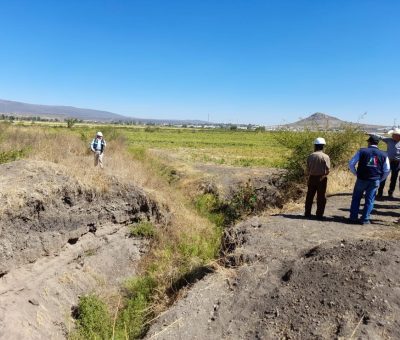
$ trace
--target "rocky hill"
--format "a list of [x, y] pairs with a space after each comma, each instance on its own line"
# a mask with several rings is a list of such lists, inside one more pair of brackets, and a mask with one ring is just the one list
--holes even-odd
[[308, 117], [289, 124], [284, 125], [285, 127], [295, 129], [306, 129], [304, 128], [313, 129], [337, 129], [347, 125], [348, 126], [356, 126], [363, 130], [372, 131], [378, 130], [384, 128], [384, 126], [374, 125], [371, 124], [355, 123], [342, 120], [324, 113], [317, 112], [313, 114]]

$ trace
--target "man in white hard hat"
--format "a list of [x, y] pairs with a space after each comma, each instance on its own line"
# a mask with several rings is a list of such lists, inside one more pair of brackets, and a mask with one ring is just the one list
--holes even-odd
[[[384, 137], [374, 134], [370, 134], [377, 137], [384, 142], [387, 146], [387, 154], [389, 159], [390, 165], [391, 175], [389, 187], [388, 192], [388, 197], [392, 198], [396, 186], [397, 178], [399, 177], [400, 163], [400, 128], [395, 128], [395, 129], [387, 132], [393, 136], [389, 137]], [[378, 190], [376, 198], [379, 199], [383, 199], [383, 192], [386, 180], [381, 182]]]
[[317, 203], [316, 218], [322, 220], [325, 208], [326, 202], [327, 177], [330, 170], [330, 159], [328, 155], [323, 152], [324, 147], [326, 144], [325, 138], [319, 137], [314, 140], [314, 152], [307, 157], [307, 174], [309, 175], [308, 182], [308, 188], [305, 205], [305, 217], [309, 218], [312, 216], [311, 211], [315, 194], [317, 194]]
[[94, 154], [94, 165], [95, 167], [99, 165], [101, 169], [102, 167], [103, 169], [103, 157], [106, 145], [102, 132], [97, 132], [96, 136], [91, 143], [91, 147], [90, 145], [91, 150]]

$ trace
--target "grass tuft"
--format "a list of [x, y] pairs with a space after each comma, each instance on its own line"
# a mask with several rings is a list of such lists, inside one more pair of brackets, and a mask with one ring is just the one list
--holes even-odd
[[151, 222], [143, 221], [142, 222], [130, 226], [130, 236], [135, 237], [152, 238], [156, 235], [156, 230], [154, 226]]
[[75, 332], [68, 337], [72, 340], [97, 339], [110, 339], [112, 334], [112, 319], [105, 303], [100, 298], [93, 294], [81, 297], [75, 315], [77, 326]]

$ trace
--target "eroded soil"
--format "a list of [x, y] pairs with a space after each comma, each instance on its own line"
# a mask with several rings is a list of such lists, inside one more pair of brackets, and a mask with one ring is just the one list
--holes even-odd
[[[122, 282], [127, 278], [136, 275], [139, 260], [148, 247], [146, 241], [130, 237], [128, 227], [130, 223], [146, 220], [162, 223], [164, 214], [158, 205], [148, 197], [144, 191], [132, 185], [123, 184], [112, 178], [106, 178], [107, 189], [99, 190], [86, 187], [68, 174], [68, 169], [50, 162], [24, 161], [0, 165], [0, 339], [64, 339], [73, 327], [72, 312], [71, 308], [77, 305], [80, 294], [97, 293], [105, 296], [117, 294]], [[104, 172], [101, 178], [104, 182]]]
[[354, 338], [371, 339], [400, 339], [400, 231], [394, 222], [399, 216], [399, 201], [377, 202], [372, 225], [360, 225], [346, 224], [351, 194], [342, 194], [328, 198], [327, 221], [307, 220], [301, 216], [302, 211], [272, 216], [254, 217], [238, 223], [229, 233], [230, 242], [236, 246], [228, 263], [237, 264], [234, 268], [221, 269], [195, 284], [187, 293], [186, 297], [178, 302], [157, 320], [148, 333], [148, 338], [157, 339], [346, 339]]

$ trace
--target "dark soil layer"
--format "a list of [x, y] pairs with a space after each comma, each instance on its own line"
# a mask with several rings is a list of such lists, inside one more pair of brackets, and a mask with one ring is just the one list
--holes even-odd
[[68, 169], [48, 162], [19, 161], [0, 165], [1, 190], [0, 197], [0, 206], [2, 210], [0, 217], [0, 275], [5, 273], [15, 266], [34, 261], [43, 256], [57, 253], [66, 243], [75, 244], [82, 235], [90, 232], [95, 233], [98, 227], [103, 223], [110, 222], [126, 224], [143, 220], [158, 220], [162, 218], [158, 206], [146, 196], [142, 190], [131, 185], [124, 185], [111, 178], [104, 178], [99, 174], [100, 185], [106, 186], [104, 190], [93, 190], [82, 185], [79, 181], [68, 175]]
[[274, 337], [288, 339], [304, 339], [309, 338], [320, 339], [341, 337], [348, 338], [359, 329], [358, 335], [364, 338], [378, 339], [385, 335], [389, 338], [400, 339], [400, 298], [398, 290], [398, 280], [400, 276], [400, 258], [399, 241], [393, 241], [361, 240], [349, 242], [343, 241], [312, 248], [301, 258], [286, 268], [282, 278], [282, 285], [274, 290], [270, 296], [266, 296], [260, 308], [264, 305], [264, 319], [257, 325], [256, 332], [259, 336]]

